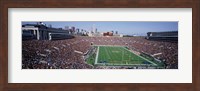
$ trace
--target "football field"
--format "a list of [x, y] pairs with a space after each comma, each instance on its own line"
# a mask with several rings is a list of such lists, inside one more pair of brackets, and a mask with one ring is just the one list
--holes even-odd
[[135, 54], [128, 49], [124, 47], [120, 46], [98, 46], [97, 50], [97, 54], [95, 60], [95, 64], [99, 64], [112, 65], [156, 65], [156, 64], [140, 56]]

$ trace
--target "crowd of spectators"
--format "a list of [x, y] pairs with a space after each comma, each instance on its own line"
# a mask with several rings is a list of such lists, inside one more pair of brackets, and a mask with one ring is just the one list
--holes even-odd
[[[23, 41], [22, 46], [22, 68], [27, 69], [65, 69], [69, 68], [78, 69], [92, 68], [93, 67], [87, 64], [86, 64], [82, 57], [83, 54], [81, 53], [85, 53], [90, 48], [90, 44], [88, 42], [76, 41], [80, 39], [78, 38], [73, 38], [75, 39], [59, 40], [54, 41], [44, 40], [35, 40]], [[80, 52], [75, 52], [75, 50], [78, 51]]]
[[[178, 43], [176, 42], [155, 41], [148, 40], [143, 37], [94, 37], [78, 36], [72, 39], [58, 40], [48, 41], [50, 40], [33, 40], [23, 41], [22, 44], [22, 68], [25, 69], [90, 69], [95, 67], [86, 63], [83, 57], [86, 52], [90, 49], [92, 48], [91, 44], [96, 45], [106, 45], [121, 46], [125, 46], [131, 49], [137, 50], [137, 51], [146, 53], [153, 56], [158, 59], [164, 62], [166, 66], [166, 68], [177, 69], [178, 67]], [[96, 67], [99, 68], [105, 68], [103, 67]], [[160, 55], [155, 55], [155, 54], [159, 54]]]

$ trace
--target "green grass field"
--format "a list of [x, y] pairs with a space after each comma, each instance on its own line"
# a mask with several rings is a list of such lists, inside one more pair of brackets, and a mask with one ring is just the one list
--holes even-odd
[[114, 65], [145, 65], [147, 64], [156, 65], [156, 64], [152, 62], [147, 59], [135, 54], [124, 47], [118, 46], [98, 46], [97, 53], [95, 60], [95, 63], [93, 64], [99, 64]]

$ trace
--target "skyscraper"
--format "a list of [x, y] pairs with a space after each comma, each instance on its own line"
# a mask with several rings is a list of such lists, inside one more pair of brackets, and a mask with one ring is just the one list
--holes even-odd
[[71, 28], [69, 26], [64, 26], [66, 27], [63, 29], [68, 30]]
[[115, 34], [118, 34], [118, 31], [116, 31]]

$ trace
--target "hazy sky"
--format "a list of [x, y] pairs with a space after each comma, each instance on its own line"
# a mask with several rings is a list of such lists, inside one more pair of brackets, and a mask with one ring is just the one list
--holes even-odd
[[[147, 32], [153, 32], [170, 31], [178, 31], [178, 22], [140, 22], [124, 21], [104, 21], [106, 22], [97, 21], [93, 22], [93, 21], [73, 21], [69, 22], [42, 22], [45, 23], [47, 25], [51, 24], [53, 26], [51, 27], [60, 28], [64, 28], [66, 26], [75, 26], [76, 28], [83, 29], [89, 31], [91, 31], [93, 25], [98, 29], [96, 30], [100, 32], [111, 31], [118, 31], [118, 33], [124, 34], [128, 34], [130, 35], [135, 34], [142, 35], [146, 35]], [[36, 22], [22, 22], [22, 24], [36, 24]]]

